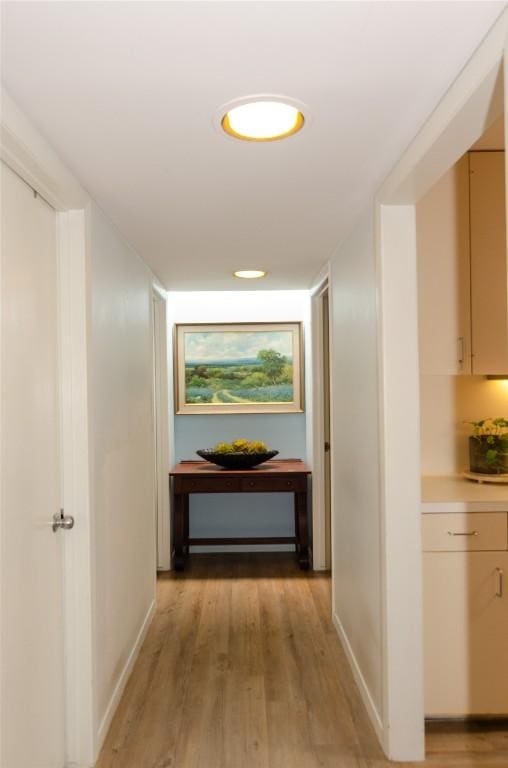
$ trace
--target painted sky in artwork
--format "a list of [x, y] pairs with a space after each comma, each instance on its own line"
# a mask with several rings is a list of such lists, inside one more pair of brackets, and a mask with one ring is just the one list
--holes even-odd
[[185, 360], [199, 362], [227, 360], [228, 361], [255, 358], [260, 350], [271, 349], [276, 351], [290, 359], [292, 358], [292, 343], [293, 335], [291, 331], [224, 331], [215, 332], [185, 332]]

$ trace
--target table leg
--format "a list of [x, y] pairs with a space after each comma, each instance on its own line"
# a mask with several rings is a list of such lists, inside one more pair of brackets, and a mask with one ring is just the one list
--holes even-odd
[[185, 553], [189, 555], [189, 546], [188, 542], [189, 538], [189, 494], [184, 494], [184, 540], [183, 545]]
[[299, 566], [303, 570], [309, 569], [310, 562], [309, 557], [308, 517], [307, 514], [307, 492], [296, 492], [294, 496], [295, 498], [295, 536], [297, 540], [297, 554]]
[[185, 524], [185, 495], [179, 493], [174, 495], [174, 569], [181, 572], [184, 568], [184, 563], [185, 559], [184, 554]]

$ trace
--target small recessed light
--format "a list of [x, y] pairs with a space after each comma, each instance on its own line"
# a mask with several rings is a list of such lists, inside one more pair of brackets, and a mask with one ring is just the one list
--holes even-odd
[[265, 277], [267, 273], [266, 271], [258, 270], [238, 270], [233, 273], [235, 277], [245, 279], [256, 279]]
[[238, 139], [261, 142], [272, 141], [288, 137], [296, 133], [304, 126], [305, 118], [301, 111], [296, 107], [284, 102], [272, 100], [255, 100], [232, 108], [223, 116], [221, 124], [225, 132]]

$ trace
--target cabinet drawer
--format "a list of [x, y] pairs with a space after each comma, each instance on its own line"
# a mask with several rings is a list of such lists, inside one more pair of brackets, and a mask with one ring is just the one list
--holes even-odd
[[242, 478], [241, 483], [241, 491], [273, 491], [278, 492], [282, 491], [293, 492], [306, 490], [306, 477], [262, 477]]
[[230, 477], [200, 477], [198, 478], [181, 478], [175, 489], [177, 492], [192, 493], [215, 493], [240, 491], [240, 478]]
[[482, 513], [451, 513], [423, 514], [422, 519], [422, 536], [423, 550], [428, 552], [455, 551], [506, 550], [508, 546], [507, 513], [501, 512], [486, 512]]

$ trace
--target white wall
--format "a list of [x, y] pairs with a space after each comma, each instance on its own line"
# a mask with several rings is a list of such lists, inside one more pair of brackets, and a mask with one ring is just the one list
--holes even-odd
[[154, 448], [152, 418], [152, 370], [151, 273], [130, 247], [126, 245], [98, 207], [92, 203], [87, 210], [87, 255], [89, 302], [88, 333], [88, 380], [90, 405], [92, 552], [95, 690], [95, 726], [98, 744], [105, 734], [139, 638], [153, 611], [155, 594]]
[[435, 182], [479, 137], [503, 110], [503, 57], [505, 53], [508, 16], [505, 12], [447, 92], [380, 189], [375, 206], [377, 221], [376, 246], [379, 267], [378, 286], [379, 302], [381, 437], [380, 445], [382, 505], [381, 510], [383, 649], [383, 746], [391, 760], [411, 761], [424, 759], [421, 533], [419, 507], [420, 465], [418, 347], [417, 321], [416, 248], [414, 206]]
[[[175, 441], [174, 451], [175, 461], [198, 458], [195, 453], [197, 449], [210, 447], [222, 440], [232, 440], [239, 437], [262, 440], [279, 452], [281, 458], [306, 458], [307, 447], [306, 434], [306, 413], [273, 414], [179, 415], [173, 417]], [[309, 320], [310, 300], [307, 291], [231, 291], [227, 292], [172, 292], [168, 294], [169, 338], [173, 338], [173, 323], [268, 322], [304, 321], [304, 337], [309, 336]], [[291, 536], [294, 532], [293, 494], [250, 494], [246, 495], [226, 494], [214, 494], [205, 497], [195, 496], [190, 498], [190, 532], [193, 537], [234, 536]], [[239, 545], [234, 547], [209, 546], [192, 548], [197, 551], [270, 550], [294, 549], [293, 545]]]
[[508, 382], [500, 380], [489, 380], [481, 376], [452, 376], [422, 375], [421, 380], [421, 458], [423, 475], [445, 475], [460, 472], [468, 467], [468, 444], [469, 426], [463, 422], [489, 417], [506, 416], [508, 412]]
[[[339, 246], [331, 262], [332, 318], [333, 413], [331, 442], [333, 447], [333, 616], [370, 718], [388, 756], [398, 760], [423, 758], [423, 711], [421, 650], [419, 477], [420, 471], [418, 425], [411, 422], [413, 398], [418, 399], [418, 368], [416, 280], [416, 247], [413, 206], [378, 207], [373, 203], [360, 218], [350, 237]], [[406, 474], [401, 477], [397, 467], [402, 454], [406, 459]], [[408, 677], [406, 663], [413, 671]], [[403, 623], [407, 614], [411, 623]], [[412, 571], [411, 582], [405, 577]]]
[[363, 679], [362, 690], [370, 701], [371, 714], [380, 724], [382, 704], [381, 600], [381, 572], [380, 551], [381, 521], [379, 480], [377, 334], [376, 270], [373, 209], [361, 219], [351, 236], [338, 248], [331, 262], [333, 403], [332, 429], [334, 526], [333, 531], [333, 607], [334, 617], [356, 673]]
[[[66, 513], [75, 516], [75, 528], [62, 539], [65, 552], [63, 595], [65, 615], [66, 718], [67, 764], [88, 767], [94, 762], [154, 607], [155, 575], [154, 478], [153, 463], [151, 286], [158, 282], [132, 249], [127, 245], [50, 146], [2, 89], [0, 150], [2, 158], [58, 211], [60, 345], [62, 376], [62, 443], [63, 497]], [[23, 635], [18, 642], [31, 642]]]

